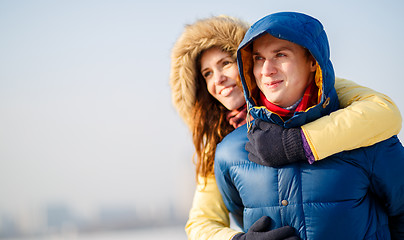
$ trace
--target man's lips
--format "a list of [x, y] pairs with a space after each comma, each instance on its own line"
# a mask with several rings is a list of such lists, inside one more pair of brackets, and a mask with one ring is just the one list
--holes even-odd
[[265, 82], [264, 85], [269, 88], [275, 88], [279, 86], [283, 81], [284, 80], [274, 80], [276, 81]]

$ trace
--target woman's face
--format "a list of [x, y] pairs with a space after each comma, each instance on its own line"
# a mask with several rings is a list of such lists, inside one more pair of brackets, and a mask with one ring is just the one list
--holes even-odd
[[244, 96], [242, 90], [238, 87], [236, 83], [238, 76], [238, 70], [236, 62], [232, 58], [229, 53], [223, 52], [220, 48], [214, 47], [203, 52], [200, 59], [201, 63], [201, 67], [200, 71], [206, 82], [207, 86], [208, 92], [221, 103], [229, 110], [237, 109], [245, 104]]

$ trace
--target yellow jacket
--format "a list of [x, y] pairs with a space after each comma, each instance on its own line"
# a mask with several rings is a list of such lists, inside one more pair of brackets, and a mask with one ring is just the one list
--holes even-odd
[[[301, 126], [312, 150], [315, 160], [320, 160], [335, 153], [360, 147], [365, 147], [386, 139], [394, 135], [398, 134], [401, 129], [402, 120], [401, 115], [397, 107], [390, 98], [382, 94], [348, 80], [337, 78], [335, 85], [340, 103], [342, 109], [303, 126]], [[206, 187], [204, 179], [200, 179], [199, 183], [195, 192], [193, 203], [185, 229], [190, 240], [227, 240], [232, 238], [238, 231], [234, 230], [229, 227], [230, 223], [229, 214], [225, 206], [217, 186], [214, 176], [211, 176], [206, 179]], [[329, 144], [329, 138], [333, 138], [333, 144]]]
[[[400, 132], [402, 124], [402, 119], [399, 110], [390, 98], [369, 88], [361, 86], [351, 81], [339, 78], [336, 78], [335, 85], [340, 104], [341, 109], [308, 124], [302, 126], [302, 128], [316, 160], [320, 160], [339, 152], [368, 146], [387, 139], [394, 135], [396, 135]], [[329, 138], [333, 138], [333, 144], [329, 144]]]

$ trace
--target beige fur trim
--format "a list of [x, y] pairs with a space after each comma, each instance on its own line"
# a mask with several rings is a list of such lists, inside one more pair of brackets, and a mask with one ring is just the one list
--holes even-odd
[[191, 128], [193, 123], [191, 114], [194, 106], [196, 95], [196, 79], [199, 71], [196, 67], [196, 61], [201, 52], [213, 47], [219, 47], [226, 51], [230, 52], [235, 58], [238, 45], [242, 40], [246, 31], [249, 26], [244, 22], [235, 18], [224, 16], [220, 16], [199, 20], [191, 25], [186, 25], [184, 31], [173, 47], [171, 57], [171, 61], [170, 84], [172, 92], [172, 98], [173, 104], [187, 125]]

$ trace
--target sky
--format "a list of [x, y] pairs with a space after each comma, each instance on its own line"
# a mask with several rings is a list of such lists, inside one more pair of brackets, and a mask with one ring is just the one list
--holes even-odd
[[74, 0], [70, 1], [36, 0], [0, 0], [0, 212], [22, 211], [54, 203], [66, 203], [83, 212], [90, 212], [103, 205], [134, 205], [152, 208], [174, 202], [188, 212], [194, 191], [194, 167], [192, 163], [193, 146], [190, 133], [172, 105], [169, 85], [170, 51], [185, 25], [198, 19], [223, 14], [238, 17], [251, 23], [270, 13], [281, 11], [300, 11], [316, 17], [323, 23], [330, 42], [332, 60], [337, 76], [348, 79], [388, 95], [404, 111], [402, 66], [404, 53], [404, 2], [399, 0], [371, 1], [367, 0], [315, 1], [278, 1], [258, 0], [253, 2], [236, 0], [232, 1], [176, 1]]

